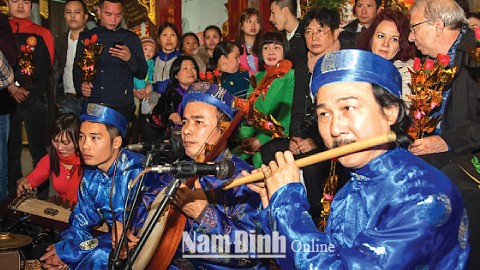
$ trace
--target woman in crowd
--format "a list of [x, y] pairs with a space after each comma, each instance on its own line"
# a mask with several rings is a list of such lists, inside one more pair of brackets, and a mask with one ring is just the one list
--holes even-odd
[[[253, 106], [266, 116], [271, 115], [284, 127], [285, 134], [289, 135], [289, 130], [291, 118], [291, 111], [294, 89], [294, 72], [293, 69], [282, 77], [274, 79], [270, 86], [264, 90], [255, 102]], [[261, 52], [259, 55], [259, 71], [255, 76], [258, 83], [266, 75], [266, 70], [276, 66], [277, 63], [287, 57], [289, 50], [289, 44], [284, 34], [280, 32], [266, 32], [262, 38], [261, 45]], [[252, 162], [255, 167], [259, 167], [263, 162], [259, 151], [262, 145], [271, 140], [272, 134], [265, 130], [249, 125], [244, 121], [240, 129], [239, 136], [242, 141], [240, 146], [241, 158], [246, 159], [253, 157]], [[248, 97], [252, 94], [254, 89], [250, 87], [246, 97]]]
[[222, 40], [222, 36], [221, 29], [215, 25], [211, 25], [206, 27], [203, 33], [204, 44], [198, 48], [198, 51], [193, 55], [199, 67], [199, 72], [206, 72], [206, 67], [209, 62], [209, 58], [213, 57], [213, 51], [218, 43]]
[[237, 45], [240, 49], [240, 64], [242, 68], [248, 71], [250, 75], [255, 75], [258, 71], [258, 57], [260, 37], [262, 36], [262, 19], [260, 14], [258, 10], [254, 8], [246, 8], [242, 13], [240, 17], [240, 22], [238, 36], [237, 41]]
[[160, 94], [164, 92], [167, 86], [170, 82], [169, 71], [170, 71], [170, 67], [175, 59], [177, 57], [181, 55], [181, 53], [177, 51], [178, 41], [178, 32], [175, 25], [169, 22], [164, 22], [159, 28], [158, 33], [159, 49], [157, 57], [155, 59], [155, 70], [153, 79], [156, 87], [155, 86], [156, 91]]
[[67, 200], [71, 206], [78, 201], [77, 197], [78, 187], [83, 174], [83, 168], [81, 163], [79, 147], [78, 143], [80, 122], [74, 114], [64, 114], [57, 118], [51, 129], [50, 138], [49, 153], [42, 158], [32, 172], [25, 177], [20, 178], [17, 182], [17, 196], [19, 196], [24, 192], [31, 190], [46, 181], [52, 176], [52, 186], [65, 203]]
[[180, 47], [179, 49], [182, 54], [192, 56], [194, 53], [199, 47], [200, 42], [198, 36], [192, 32], [188, 32], [184, 34], [183, 34], [180, 40]]
[[213, 52], [213, 56], [210, 60], [207, 70], [213, 72], [217, 70], [221, 73], [220, 78], [220, 85], [234, 95], [244, 98], [250, 85], [249, 80], [249, 75], [248, 71], [239, 71], [240, 60], [239, 59], [239, 48], [232, 43], [223, 41], [223, 42], [218, 43]]
[[410, 103], [406, 95], [411, 94], [411, 76], [407, 68], [412, 68], [416, 50], [413, 44], [408, 41], [410, 30], [409, 20], [406, 15], [400, 11], [391, 9], [385, 9], [377, 15], [370, 27], [360, 34], [357, 44], [357, 48], [370, 51], [388, 60], [392, 61], [399, 71], [402, 76], [402, 99], [408, 104]]
[[170, 138], [171, 134], [171, 129], [176, 126], [181, 125], [181, 102], [183, 97], [187, 92], [188, 87], [193, 83], [196, 82], [199, 76], [198, 66], [192, 56], [182, 55], [175, 59], [170, 69], [170, 75], [171, 81], [166, 90], [159, 100], [150, 117], [150, 127], [144, 131], [142, 128], [142, 138], [146, 141], [152, 141]]

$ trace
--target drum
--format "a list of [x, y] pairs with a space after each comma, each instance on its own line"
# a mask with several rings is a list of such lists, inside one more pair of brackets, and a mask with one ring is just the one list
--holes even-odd
[[[164, 211], [156, 223], [150, 235], [144, 245], [141, 251], [135, 261], [132, 267], [133, 270], [141, 269], [145, 269], [154, 254], [163, 234], [165, 227], [170, 207], [169, 205]], [[145, 232], [146, 228], [151, 221], [155, 213], [163, 199], [165, 195], [163, 189], [155, 199], [152, 203], [146, 220], [142, 228], [139, 230], [138, 237], [142, 237]]]

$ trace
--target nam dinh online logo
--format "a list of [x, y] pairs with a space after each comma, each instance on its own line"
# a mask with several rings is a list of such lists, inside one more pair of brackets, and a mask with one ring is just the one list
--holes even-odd
[[269, 258], [286, 258], [287, 248], [295, 252], [311, 252], [316, 253], [331, 252], [335, 252], [335, 245], [322, 243], [317, 239], [312, 239], [305, 243], [298, 240], [295, 240], [287, 247], [286, 237], [275, 231], [270, 235], [256, 234], [245, 231], [236, 231], [232, 240], [229, 235], [207, 234], [201, 234], [194, 231], [191, 236], [188, 232], [183, 232], [182, 243], [182, 248], [183, 258], [211, 258]]

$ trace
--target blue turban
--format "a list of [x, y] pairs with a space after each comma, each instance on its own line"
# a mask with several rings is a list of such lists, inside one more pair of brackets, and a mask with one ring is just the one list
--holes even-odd
[[182, 104], [182, 108], [186, 107], [187, 103], [192, 102], [200, 102], [208, 104], [216, 107], [220, 110], [228, 115], [232, 120], [235, 112], [233, 102], [235, 98], [232, 94], [225, 89], [217, 85], [206, 82], [198, 82], [192, 84], [188, 89], [188, 93], [183, 97]]
[[127, 128], [128, 123], [124, 116], [120, 113], [113, 109], [102, 105], [93, 103], [89, 103], [84, 109], [82, 113], [79, 117], [81, 122], [90, 122], [108, 124], [118, 128], [121, 133], [122, 137], [124, 136]]
[[389, 61], [380, 56], [370, 52], [361, 50], [350, 49], [337, 51], [328, 54], [319, 59], [314, 68], [311, 86], [312, 95], [315, 96], [321, 86], [328, 84], [340, 82], [365, 82], [379, 85], [397, 97], [401, 97], [402, 89], [402, 79], [400, 74], [396, 67]]

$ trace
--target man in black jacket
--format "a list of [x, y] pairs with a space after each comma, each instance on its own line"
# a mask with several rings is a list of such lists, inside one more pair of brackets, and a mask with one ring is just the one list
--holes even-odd
[[411, 10], [410, 31], [409, 39], [423, 54], [435, 59], [438, 54], [448, 54], [450, 58], [449, 66], [456, 66], [458, 70], [451, 84], [446, 86], [443, 92], [443, 100], [440, 107], [441, 121], [436, 130], [432, 135], [414, 141], [410, 148], [411, 152], [420, 156], [444, 172], [458, 187], [462, 194], [470, 221], [470, 239], [471, 249], [469, 263], [470, 269], [480, 269], [480, 257], [474, 256], [480, 252], [480, 209], [478, 205], [480, 177], [478, 160], [477, 156], [480, 151], [480, 86], [479, 82], [480, 74], [480, 65], [473, 60], [466, 47], [469, 45], [475, 47], [475, 37], [473, 31], [468, 28], [463, 10], [454, 0], [417, 0]]
[[64, 13], [64, 17], [68, 27], [68, 31], [55, 38], [55, 54], [54, 73], [55, 87], [54, 92], [56, 96], [56, 101], [58, 105], [61, 105], [61, 113], [74, 113], [78, 116], [81, 112], [81, 99], [76, 93], [73, 78], [73, 67], [77, 64], [74, 60], [75, 58], [77, 45], [79, 40], [79, 35], [84, 29], [88, 17], [86, 5], [82, 0], [68, 0], [65, 2]]
[[358, 33], [364, 29], [368, 28], [373, 21], [380, 10], [382, 0], [355, 0], [354, 13], [357, 17], [356, 19], [344, 27], [342, 32], [340, 34], [339, 39], [341, 43], [341, 49], [347, 49], [356, 48], [356, 41]]
[[296, 68], [301, 63], [307, 61], [307, 51], [305, 41], [303, 34], [303, 28], [296, 15], [298, 5], [296, 0], [270, 0], [270, 21], [278, 31], [284, 31], [290, 46], [290, 52], [293, 52], [287, 58], [293, 62], [293, 67]]
[[91, 39], [94, 34], [98, 37], [98, 43], [104, 46], [103, 51], [98, 58], [95, 68], [97, 72], [92, 82], [88, 82], [83, 78], [81, 70], [78, 65], [74, 65], [74, 80], [77, 93], [83, 95], [89, 103], [105, 103], [112, 107], [123, 115], [128, 120], [132, 118], [134, 107], [133, 82], [133, 78], [144, 79], [147, 73], [147, 66], [139, 37], [135, 33], [121, 28], [120, 24], [122, 17], [122, 2], [119, 0], [100, 0], [99, 5], [98, 12], [100, 19], [98, 26], [90, 31], [85, 31], [80, 34], [76, 52], [75, 63], [81, 62], [83, 56], [84, 46], [82, 42], [86, 39]]

